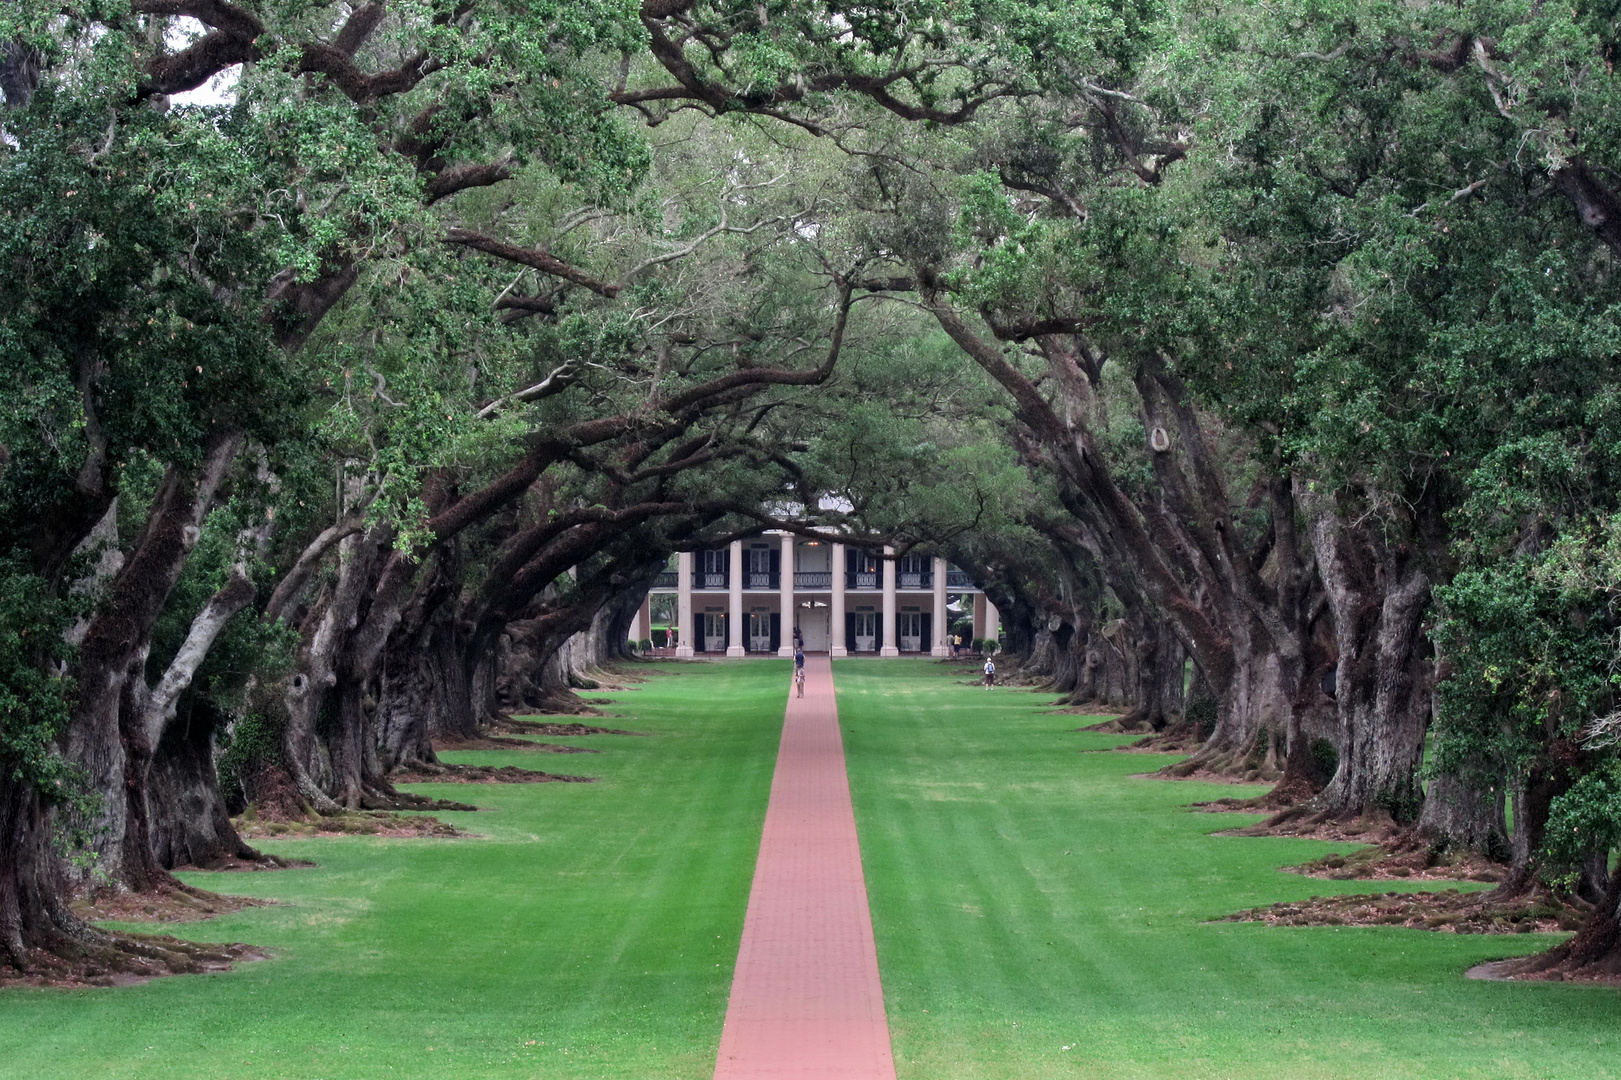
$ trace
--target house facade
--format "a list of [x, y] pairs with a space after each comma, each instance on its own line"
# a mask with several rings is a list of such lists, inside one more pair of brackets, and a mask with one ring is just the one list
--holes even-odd
[[[724, 547], [679, 553], [675, 569], [659, 576], [652, 592], [676, 594], [677, 655], [792, 655], [796, 628], [807, 651], [833, 655], [950, 655], [946, 637], [950, 625], [972, 617], [974, 638], [996, 637], [998, 624], [996, 609], [965, 575], [941, 559], [912, 554], [891, 559], [848, 545], [775, 532]], [[649, 636], [649, 606], [645, 604], [632, 629], [632, 638]]]

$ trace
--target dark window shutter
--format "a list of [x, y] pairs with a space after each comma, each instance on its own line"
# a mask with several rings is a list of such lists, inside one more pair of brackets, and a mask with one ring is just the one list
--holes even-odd
[[781, 648], [781, 613], [771, 613], [770, 618], [770, 651], [775, 653]]
[[924, 613], [921, 617], [921, 629], [920, 648], [922, 652], [927, 653], [932, 649], [932, 614]]
[[847, 651], [852, 653], [856, 651], [856, 636], [855, 631], [856, 621], [854, 613], [847, 613], [845, 617], [846, 643], [846, 647]]

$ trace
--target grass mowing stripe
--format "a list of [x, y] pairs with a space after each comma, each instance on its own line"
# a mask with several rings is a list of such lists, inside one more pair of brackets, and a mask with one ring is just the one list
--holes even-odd
[[1211, 918], [1266, 902], [1393, 886], [1307, 879], [1276, 869], [1335, 849], [1315, 841], [1209, 836], [1256, 816], [1187, 814], [1186, 802], [1234, 793], [1229, 786], [1137, 779], [1163, 759], [1102, 752], [1125, 739], [1073, 731], [1083, 718], [1043, 714], [1047, 697], [964, 685], [974, 676], [923, 660], [839, 660], [834, 671], [892, 1036], [901, 1080], [1042, 1080], [1060, 1077], [1148, 1080], [1382, 1080], [1603, 1078], [1621, 1075], [1621, 993], [1578, 985], [1470, 983], [1460, 973], [1477, 961], [1545, 948], [1552, 937], [1455, 935], [1382, 928], [1281, 928], [1209, 922]]
[[[139, 1078], [455, 1078], [612, 1077], [698, 1080], [712, 1071], [782, 724], [788, 663], [772, 660], [702, 665], [656, 665], [642, 688], [613, 695], [624, 718], [609, 723], [653, 736], [547, 737], [605, 751], [563, 758], [574, 772], [601, 777], [596, 784], [420, 785], [411, 789], [470, 802], [495, 812], [442, 815], [481, 837], [463, 840], [312, 839], [265, 842], [276, 853], [316, 860], [318, 868], [257, 874], [185, 875], [203, 887], [275, 899], [280, 905], [170, 929], [184, 937], [254, 942], [277, 949], [278, 958], [220, 975], [174, 978], [111, 991], [0, 991], [0, 1079]], [[517, 751], [450, 753], [455, 762], [548, 768], [560, 758]]]

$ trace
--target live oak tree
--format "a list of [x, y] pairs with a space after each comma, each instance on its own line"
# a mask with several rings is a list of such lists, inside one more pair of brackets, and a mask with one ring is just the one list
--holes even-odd
[[[783, 527], [953, 558], [1003, 607], [1014, 647], [1074, 698], [1122, 691], [1152, 727], [1179, 715], [1186, 657], [1218, 708], [1209, 740], [1185, 767], [1276, 773], [1303, 816], [1394, 815], [1423, 843], [1509, 856], [1508, 892], [1548, 881], [1597, 902], [1590, 928], [1549, 962], [1573, 969], [1616, 964], [1621, 886], [1604, 861], [1621, 828], [1614, 728], [1614, 256], [1621, 247], [1612, 12], [1495, 2], [1429, 7], [1358, 1], [1219, 11], [1168, 4], [497, 3], [268, 5], [211, 0], [135, 0], [113, 8], [15, 3], [0, 13], [0, 350], [9, 379], [0, 396], [0, 942], [10, 968], [131, 963], [131, 944], [87, 928], [64, 909], [70, 879], [146, 888], [182, 862], [254, 854], [231, 830], [224, 803], [289, 791], [294, 812], [403, 804], [389, 770], [434, 766], [433, 734], [471, 734], [502, 709], [562, 700], [578, 642], [613, 640], [669, 554]], [[1306, 782], [1310, 737], [1329, 716], [1336, 776]]]

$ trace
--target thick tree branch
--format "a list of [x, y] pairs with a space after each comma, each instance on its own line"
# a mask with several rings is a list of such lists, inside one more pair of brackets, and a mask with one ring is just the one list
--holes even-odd
[[618, 295], [621, 287], [598, 279], [542, 250], [521, 248], [467, 229], [452, 227], [447, 233], [444, 242], [469, 247], [504, 260], [528, 266], [539, 271], [583, 286], [591, 291], [610, 299]]

